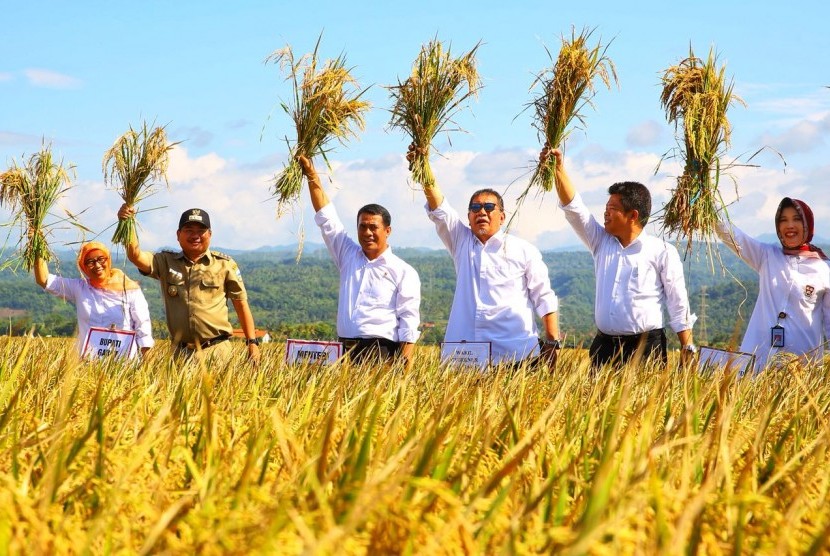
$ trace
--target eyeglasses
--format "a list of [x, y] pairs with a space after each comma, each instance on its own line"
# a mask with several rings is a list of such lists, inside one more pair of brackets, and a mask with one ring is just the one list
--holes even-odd
[[88, 268], [93, 268], [97, 265], [102, 267], [106, 266], [107, 260], [108, 260], [105, 256], [101, 256], [93, 259], [86, 259], [83, 264]]
[[471, 203], [469, 206], [469, 211], [473, 213], [477, 213], [483, 208], [488, 214], [494, 210], [498, 207], [497, 203], [488, 202], [486, 203]]

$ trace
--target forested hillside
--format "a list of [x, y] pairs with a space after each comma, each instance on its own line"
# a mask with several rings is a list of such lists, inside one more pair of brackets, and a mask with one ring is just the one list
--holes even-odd
[[[333, 338], [337, 301], [337, 272], [324, 249], [307, 250], [298, 264], [292, 252], [252, 252], [234, 253], [249, 292], [249, 298], [258, 327], [268, 329], [275, 337]], [[720, 345], [728, 343], [735, 333], [740, 337], [757, 296], [757, 275], [729, 252], [723, 251], [723, 264], [734, 276], [725, 274], [716, 262], [714, 273], [704, 256], [686, 263], [687, 282], [690, 288], [691, 304], [700, 319], [695, 329], [699, 342]], [[5, 319], [4, 331], [19, 334], [34, 326], [37, 333], [45, 335], [73, 335], [75, 326], [74, 307], [42, 292], [29, 275], [0, 270], [0, 313]], [[544, 253], [553, 286], [561, 302], [560, 319], [569, 345], [586, 341], [593, 335], [594, 278], [592, 260], [586, 251]], [[423, 288], [422, 321], [435, 325], [424, 329], [423, 342], [437, 342], [441, 339], [451, 303], [455, 277], [451, 259], [444, 251], [401, 249], [395, 251], [419, 271]], [[127, 273], [141, 282], [150, 306], [157, 334], [162, 337], [166, 332], [160, 291], [156, 282], [141, 276], [128, 264]], [[61, 253], [60, 272], [66, 276], [78, 276], [73, 254]]]

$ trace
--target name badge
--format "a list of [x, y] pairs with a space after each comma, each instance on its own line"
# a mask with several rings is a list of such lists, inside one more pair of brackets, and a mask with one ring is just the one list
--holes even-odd
[[441, 342], [441, 361], [449, 366], [478, 369], [483, 371], [490, 365], [491, 353], [491, 342], [472, 342], [463, 341], [459, 342]]
[[780, 325], [776, 325], [771, 328], [771, 347], [782, 348], [785, 344], [785, 329]]
[[343, 344], [339, 342], [313, 341], [293, 339], [288, 339], [286, 342], [286, 364], [302, 364], [304, 363], [322, 365], [330, 365], [336, 362], [342, 356], [343, 350]]
[[118, 330], [113, 328], [108, 328], [90, 327], [83, 349], [83, 358], [95, 359], [108, 356], [123, 357], [129, 357], [136, 333], [135, 331]]

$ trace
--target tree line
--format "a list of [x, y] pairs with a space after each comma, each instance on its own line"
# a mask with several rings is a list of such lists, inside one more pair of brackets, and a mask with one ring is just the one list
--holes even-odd
[[[291, 337], [323, 340], [337, 338], [335, 329], [338, 289], [337, 271], [324, 248], [306, 249], [300, 262], [291, 251], [250, 251], [232, 253], [242, 272], [257, 327], [268, 330], [275, 339]], [[726, 249], [719, 245], [715, 252], [722, 262], [712, 268], [703, 253], [690, 256], [684, 263], [692, 310], [699, 316], [695, 331], [697, 341], [708, 345], [725, 346], [741, 338], [757, 295], [757, 274]], [[0, 269], [0, 315], [8, 315], [3, 334], [19, 335], [33, 329], [37, 335], [70, 336], [75, 334], [75, 307], [42, 291], [28, 274]], [[587, 345], [594, 333], [593, 309], [595, 285], [592, 259], [587, 251], [543, 252], [554, 289], [560, 299], [560, 319], [567, 346]], [[419, 272], [422, 284], [422, 342], [431, 344], [441, 342], [452, 301], [455, 279], [452, 260], [444, 250], [403, 249], [395, 251]], [[139, 275], [132, 265], [116, 258], [113, 262], [141, 284], [150, 307], [155, 336], [162, 338], [167, 335], [161, 293], [157, 282]], [[79, 275], [72, 252], [58, 253], [62, 263], [56, 267], [62, 275], [73, 278]]]

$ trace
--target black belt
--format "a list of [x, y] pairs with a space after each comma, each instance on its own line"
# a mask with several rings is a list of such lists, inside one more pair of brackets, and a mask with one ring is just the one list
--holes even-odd
[[359, 361], [363, 358], [368, 356], [372, 353], [376, 353], [383, 359], [392, 359], [396, 357], [400, 354], [402, 348], [402, 344], [386, 338], [377, 337], [365, 338], [349, 338], [339, 337], [338, 339], [343, 345], [344, 351], [348, 353]]
[[657, 337], [664, 333], [663, 327], [645, 332], [628, 335], [609, 335], [597, 330], [597, 336], [604, 340], [608, 340], [625, 341], [639, 338], [644, 335], [649, 338], [653, 337]]
[[[207, 348], [228, 340], [231, 337], [227, 335], [221, 335], [202, 342], [198, 344], [198, 348], [203, 350]], [[179, 349], [195, 351], [197, 347], [195, 343], [191, 343], [181, 342], [179, 345]]]

